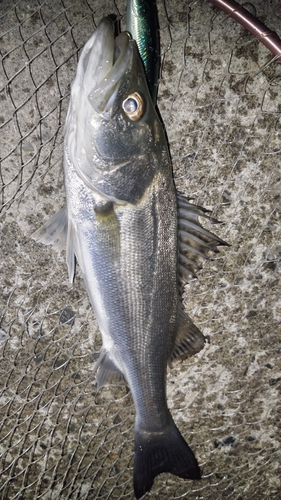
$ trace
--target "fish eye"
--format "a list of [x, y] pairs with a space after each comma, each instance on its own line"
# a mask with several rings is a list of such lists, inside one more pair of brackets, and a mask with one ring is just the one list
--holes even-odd
[[123, 110], [129, 119], [133, 121], [137, 121], [138, 120], [143, 116], [145, 108], [144, 104], [144, 100], [141, 95], [137, 92], [135, 92], [131, 94], [123, 101], [122, 106]]

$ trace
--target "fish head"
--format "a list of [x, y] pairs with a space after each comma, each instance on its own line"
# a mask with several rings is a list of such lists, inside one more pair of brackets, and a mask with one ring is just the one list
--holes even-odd
[[162, 126], [150, 95], [143, 66], [136, 43], [127, 32], [122, 32], [115, 38], [112, 20], [104, 18], [100, 23], [92, 36], [83, 49], [78, 65], [77, 74], [72, 86], [71, 97], [65, 128], [65, 145], [69, 159], [74, 166], [78, 174], [90, 188], [98, 191], [110, 199], [118, 202], [135, 201], [140, 197], [147, 184], [150, 183], [159, 165], [159, 158], [166, 143]]

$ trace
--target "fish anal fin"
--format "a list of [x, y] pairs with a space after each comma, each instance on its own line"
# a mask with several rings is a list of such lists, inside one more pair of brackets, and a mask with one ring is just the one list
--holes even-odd
[[66, 245], [68, 226], [67, 211], [65, 206], [51, 217], [46, 223], [31, 235], [31, 236], [36, 242], [40, 242], [46, 245], [53, 245], [53, 247], [59, 251], [63, 249]]
[[178, 360], [183, 360], [199, 352], [204, 347], [205, 343], [205, 337], [201, 332], [194, 324], [187, 314], [179, 307], [177, 318], [177, 334], [174, 343], [173, 349], [168, 361], [169, 365]]
[[125, 378], [122, 372], [117, 368], [115, 363], [110, 357], [110, 353], [102, 349], [100, 355], [93, 368], [94, 372], [97, 371], [95, 383], [97, 389], [107, 385], [119, 385], [126, 384]]
[[199, 466], [194, 454], [173, 422], [163, 432], [155, 433], [142, 433], [135, 430], [135, 448], [134, 471], [134, 490], [136, 498], [139, 499], [147, 492], [151, 489], [154, 480], [160, 473], [171, 473], [185, 479], [197, 480], [201, 478]]

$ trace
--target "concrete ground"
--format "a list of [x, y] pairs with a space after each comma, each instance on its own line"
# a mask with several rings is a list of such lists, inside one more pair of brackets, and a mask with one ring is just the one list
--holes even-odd
[[[159, 476], [147, 498], [165, 500], [185, 498], [192, 499], [272, 500], [281, 498], [281, 300], [280, 296], [281, 256], [280, 202], [281, 190], [281, 68], [264, 46], [205, 0], [158, 0], [162, 63], [158, 105], [167, 131], [173, 163], [175, 182], [179, 190], [212, 211], [223, 223], [212, 230], [231, 244], [203, 266], [197, 280], [186, 286], [185, 308], [210, 341], [203, 351], [168, 372], [168, 403], [177, 424], [199, 460], [203, 475], [201, 482], [188, 482], [167, 474]], [[134, 410], [130, 394], [123, 388], [94, 389], [92, 368], [102, 342], [78, 267], [74, 286], [69, 286], [64, 252], [59, 253], [32, 240], [30, 234], [64, 204], [62, 157], [63, 126], [79, 52], [102, 16], [112, 13], [124, 15], [125, 2], [118, 0], [50, 1], [32, 2], [3, 0], [0, 5], [1, 61], [0, 69], [1, 185], [1, 299], [0, 314], [1, 380], [0, 419], [0, 498], [4, 500], [133, 499], [132, 482]], [[281, 13], [279, 0], [251, 0], [258, 18], [281, 36]]]

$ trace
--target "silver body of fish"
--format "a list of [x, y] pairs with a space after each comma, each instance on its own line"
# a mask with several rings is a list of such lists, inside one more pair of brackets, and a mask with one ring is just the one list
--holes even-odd
[[166, 394], [166, 377], [167, 363], [197, 353], [204, 345], [204, 337], [181, 308], [180, 285], [200, 267], [198, 261], [223, 242], [200, 225], [198, 215], [207, 217], [205, 209], [194, 206], [176, 193], [167, 143], [161, 123], [150, 96], [136, 44], [125, 31], [115, 38], [112, 22], [104, 18], [82, 51], [71, 93], [71, 98], [65, 128], [64, 168], [67, 205], [33, 235], [34, 239], [61, 249], [65, 246], [70, 280], [74, 277], [76, 258], [81, 268], [88, 292], [102, 335], [103, 347], [94, 368], [97, 373], [96, 383], [98, 388], [108, 383], [126, 383], [130, 387], [136, 411], [134, 483], [135, 495], [138, 499], [151, 488], [154, 479], [160, 472], [170, 472], [187, 479], [200, 479], [200, 471], [196, 458], [177, 428], [167, 407]]

